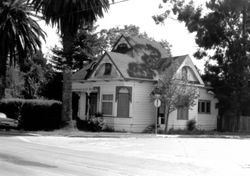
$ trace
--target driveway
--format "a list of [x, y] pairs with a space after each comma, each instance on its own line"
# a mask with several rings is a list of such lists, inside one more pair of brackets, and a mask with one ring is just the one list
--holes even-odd
[[1, 174], [6, 175], [49, 175], [56, 176], [62, 175], [69, 176], [67, 175], [114, 176], [180, 176], [209, 176], [238, 175], [242, 176], [250, 174], [250, 140], [246, 139], [224, 139], [202, 138], [151, 138], [130, 137], [122, 138], [79, 138], [44, 136], [4, 136], [0, 138], [0, 166]]

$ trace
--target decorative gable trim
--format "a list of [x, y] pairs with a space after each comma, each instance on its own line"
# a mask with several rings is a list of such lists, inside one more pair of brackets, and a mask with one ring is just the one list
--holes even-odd
[[110, 55], [109, 55], [106, 51], [96, 65], [95, 69], [94, 69], [89, 77], [90, 80], [92, 78], [93, 80], [92, 76], [93, 78], [94, 73], [96, 73], [96, 71], [97, 71], [99, 67], [101, 62], [102, 62], [105, 57], [106, 56], [107, 56], [109, 60], [110, 60], [112, 64], [116, 69], [121, 76], [123, 80], [125, 79], [124, 75], [123, 75], [115, 63], [112, 59]]
[[111, 51], [114, 51], [115, 48], [122, 38], [124, 39], [131, 48], [133, 48], [133, 47], [126, 37], [122, 34], [119, 38], [115, 43], [113, 46]]
[[[204, 83], [201, 77], [194, 64], [192, 60], [189, 55], [187, 55], [181, 66], [180, 65], [179, 69], [184, 67], [185, 66], [189, 66], [187, 67], [191, 68], [194, 73], [194, 74], [198, 80], [200, 84], [204, 85]], [[185, 64], [185, 61], [187, 60], [192, 64]]]

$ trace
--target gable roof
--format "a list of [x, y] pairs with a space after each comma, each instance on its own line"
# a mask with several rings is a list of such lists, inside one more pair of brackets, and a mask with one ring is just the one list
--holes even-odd
[[[147, 70], [151, 68], [147, 67], [145, 69], [145, 63], [141, 62], [138, 62], [138, 60], [131, 57], [125, 54], [122, 54], [113, 52], [109, 52], [107, 53], [110, 57], [110, 58], [113, 62], [119, 71], [120, 71], [124, 78], [132, 79], [136, 78], [137, 79], [142, 79], [157, 80], [158, 78], [158, 74], [160, 74], [160, 70], [166, 69], [173, 65], [173, 63], [179, 66], [175, 68], [176, 70], [174, 71], [177, 71], [178, 67], [183, 63], [186, 58], [188, 55], [179, 56], [166, 58], [163, 58], [156, 62], [155, 71], [154, 69], [150, 70]], [[132, 74], [132, 73], [137, 71], [144, 75]], [[147, 71], [152, 72], [150, 73], [154, 75], [147, 75]], [[136, 68], [139, 70], [134, 70]]]
[[91, 73], [97, 65], [97, 64], [101, 58], [97, 59], [93, 61], [78, 71], [73, 74], [72, 76], [72, 80], [83, 80], [87, 79], [90, 75]]
[[170, 57], [170, 53], [159, 43], [158, 42], [147, 39], [141, 37], [135, 36], [124, 36], [124, 38], [127, 38], [126, 39], [130, 44], [132, 46], [135, 48], [141, 46], [151, 47], [155, 49], [155, 51], [159, 52], [160, 54], [160, 58], [166, 58]]
[[[177, 71], [187, 57], [189, 57], [188, 55], [184, 55], [172, 57], [168, 56], [170, 55], [169, 51], [165, 49], [162, 45], [154, 41], [153, 41], [139, 37], [134, 36], [130, 37], [131, 36], [126, 36], [126, 37], [122, 35], [116, 43], [113, 48], [112, 52], [107, 52], [96, 62], [88, 67], [83, 69], [79, 71], [73, 75], [74, 80], [84, 80], [88, 79], [90, 75], [94, 72], [98, 65], [107, 54], [110, 60], [124, 79], [130, 79], [149, 80], [154, 81], [158, 80], [160, 75], [167, 69], [171, 67], [174, 68], [174, 71]], [[122, 38], [133, 48], [133, 51], [130, 50], [126, 53], [119, 53], [114, 49], [119, 42]]]

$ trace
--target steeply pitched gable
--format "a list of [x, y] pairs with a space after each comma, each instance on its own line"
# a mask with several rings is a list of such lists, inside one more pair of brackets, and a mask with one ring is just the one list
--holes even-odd
[[[160, 75], [164, 73], [167, 70], [172, 70], [169, 68], [175, 66], [175, 72], [186, 64], [189, 66], [193, 73], [194, 77], [198, 80], [200, 84], [204, 84], [190, 57], [187, 55], [172, 57], [169, 56], [169, 52], [157, 42], [142, 38], [138, 37], [131, 37], [121, 36], [114, 46], [111, 52], [106, 52], [99, 61], [96, 65], [91, 71], [91, 77], [84, 77], [91, 80], [96, 79], [107, 79], [108, 77], [98, 75], [98, 72], [101, 72], [101, 75], [105, 72], [104, 71], [100, 71], [102, 66], [100, 66], [107, 62], [111, 63], [113, 67], [116, 75], [111, 75], [110, 78], [127, 79], [147, 80], [156, 81], [159, 79]], [[76, 74], [76, 78], [79, 74], [83, 78], [86, 71], [83, 70]], [[119, 49], [118, 46], [122, 44]]]

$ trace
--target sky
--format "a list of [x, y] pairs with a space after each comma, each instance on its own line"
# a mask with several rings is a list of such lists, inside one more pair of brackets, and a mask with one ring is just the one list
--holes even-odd
[[[195, 43], [195, 34], [189, 33], [184, 24], [176, 20], [168, 18], [163, 24], [158, 24], [157, 26], [151, 16], [162, 13], [166, 9], [159, 9], [159, 4], [163, 4], [161, 0], [129, 0], [125, 1], [121, 0], [115, 0], [115, 2], [121, 2], [111, 5], [108, 13], [105, 13], [104, 17], [97, 20], [98, 30], [104, 29], [108, 29], [114, 27], [121, 27], [132, 24], [140, 27], [141, 32], [146, 32], [149, 36], [159, 40], [165, 39], [172, 45], [171, 49], [173, 57], [174, 56], [189, 54], [193, 61], [196, 66], [202, 71], [204, 68], [204, 61], [198, 60], [193, 57], [194, 52], [197, 50], [197, 46]], [[43, 22], [39, 22], [43, 28], [47, 33], [46, 43], [43, 44], [43, 51], [49, 55], [49, 50], [56, 45], [60, 46], [60, 38], [56, 33], [56, 29], [51, 28], [50, 26], [46, 26]], [[204, 0], [194, 0], [195, 3], [198, 4], [204, 3]]]

